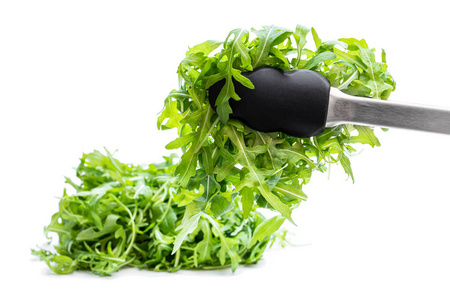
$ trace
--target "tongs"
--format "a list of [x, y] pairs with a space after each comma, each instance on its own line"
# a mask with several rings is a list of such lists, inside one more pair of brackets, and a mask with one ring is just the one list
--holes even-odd
[[[254, 130], [265, 132], [282, 132], [297, 137], [310, 137], [322, 133], [326, 127], [332, 127], [342, 124], [352, 124], [376, 126], [387, 128], [400, 128], [439, 133], [450, 134], [450, 109], [398, 102], [386, 101], [348, 95], [331, 86], [329, 81], [319, 73], [303, 69], [287, 71], [271, 67], [260, 67], [251, 72], [241, 73], [252, 82], [255, 88], [249, 89], [233, 79], [236, 93], [240, 96], [241, 100], [230, 99], [230, 104], [232, 111], [230, 118], [239, 120]], [[215, 109], [215, 102], [225, 82], [220, 80], [209, 88], [209, 98], [211, 106]]]

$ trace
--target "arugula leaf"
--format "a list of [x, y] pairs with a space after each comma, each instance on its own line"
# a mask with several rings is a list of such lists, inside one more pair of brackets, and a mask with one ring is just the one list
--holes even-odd
[[267, 220], [262, 223], [257, 227], [253, 236], [249, 244], [249, 247], [251, 247], [258, 241], [262, 241], [267, 237], [271, 235], [277, 231], [283, 223], [284, 222], [284, 218], [280, 216], [276, 216], [272, 218]]
[[324, 62], [330, 60], [332, 60], [336, 58], [336, 54], [335, 53], [326, 51], [327, 52], [323, 52], [319, 53], [310, 59], [307, 64], [302, 68], [305, 69], [311, 70], [315, 68], [319, 63]]
[[269, 53], [273, 47], [284, 41], [289, 36], [293, 33], [290, 30], [272, 25], [270, 26], [264, 26], [262, 30], [251, 29], [258, 37], [259, 43], [252, 52], [252, 62], [253, 68], [256, 68], [266, 64], [264, 59], [269, 57]]
[[221, 216], [225, 213], [232, 209], [232, 205], [231, 204], [226, 197], [225, 197], [221, 195], [215, 195], [211, 200], [211, 211], [216, 218], [217, 218]]
[[254, 88], [253, 84], [247, 79], [241, 75], [241, 70], [234, 68], [234, 63], [237, 61], [240, 68], [250, 70], [251, 72], [252, 69], [248, 46], [248, 36], [249, 34], [247, 30], [240, 28], [231, 31], [225, 40], [224, 44], [224, 48], [217, 59], [223, 63], [219, 73], [212, 77], [211, 77], [207, 84], [208, 87], [220, 80], [225, 79], [225, 83], [216, 100], [217, 111], [221, 120], [226, 123], [228, 120], [229, 115], [232, 111], [228, 103], [228, 99], [240, 100], [240, 98], [235, 92], [232, 80], [233, 78], [248, 88]]
[[219, 41], [209, 40], [190, 48], [186, 53], [186, 56], [189, 57], [189, 56], [194, 54], [201, 53], [204, 55], [208, 55], [213, 51], [219, 47], [219, 46], [223, 43]]
[[297, 69], [299, 67], [301, 60], [302, 55], [302, 51], [307, 42], [306, 39], [307, 34], [310, 32], [310, 29], [306, 27], [301, 25], [297, 25], [294, 33], [293, 36], [297, 45], [297, 50], [296, 48], [297, 56], [292, 62], [292, 67], [293, 69]]
[[373, 128], [370, 128], [366, 126], [356, 125], [354, 125], [354, 128], [358, 131], [358, 135], [350, 137], [350, 142], [355, 143], [369, 144], [371, 147], [379, 146], [381, 145], [377, 137], [375, 136]]
[[191, 145], [188, 151], [185, 152], [181, 158], [181, 162], [177, 167], [175, 173], [179, 176], [181, 185], [186, 186], [190, 178], [195, 174], [197, 167], [198, 158], [201, 149], [211, 131], [210, 131], [218, 121], [211, 123], [211, 118], [213, 115], [213, 109], [209, 106], [207, 106], [202, 113], [200, 119], [200, 123], [196, 133], [191, 135], [190, 138]]

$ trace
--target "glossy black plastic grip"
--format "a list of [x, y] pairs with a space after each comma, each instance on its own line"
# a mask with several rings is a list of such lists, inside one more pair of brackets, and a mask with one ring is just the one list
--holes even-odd
[[[254, 84], [255, 89], [249, 89], [243, 86], [238, 81], [233, 80], [236, 92], [241, 98], [240, 102], [230, 98], [230, 105], [233, 111], [229, 118], [238, 119], [253, 129], [264, 132], [275, 132], [279, 131], [297, 137], [310, 137], [323, 132], [326, 122], [330, 89], [330, 83], [325, 77], [316, 72], [308, 70], [299, 70], [285, 71], [277, 68], [267, 67], [260, 67], [251, 72], [241, 73]], [[225, 82], [221, 80], [209, 88], [209, 97], [210, 103], [215, 109], [215, 101]]]

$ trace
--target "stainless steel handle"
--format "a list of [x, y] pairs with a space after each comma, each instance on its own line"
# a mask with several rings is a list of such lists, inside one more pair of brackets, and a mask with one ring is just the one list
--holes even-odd
[[385, 101], [347, 95], [335, 88], [331, 88], [326, 127], [331, 127], [336, 125], [345, 123], [376, 126], [408, 129], [432, 132], [450, 134], [450, 109], [446, 108], [433, 107], [399, 102]]

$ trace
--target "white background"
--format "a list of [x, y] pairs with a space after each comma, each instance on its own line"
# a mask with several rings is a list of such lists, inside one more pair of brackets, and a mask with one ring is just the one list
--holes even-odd
[[73, 176], [81, 153], [99, 149], [119, 150], [116, 156], [125, 162], [138, 163], [158, 162], [165, 153], [164, 145], [176, 136], [174, 132], [159, 132], [156, 128], [156, 117], [168, 92], [177, 86], [176, 68], [188, 47], [209, 39], [223, 40], [230, 29], [274, 24], [294, 29], [297, 23], [315, 27], [323, 41], [343, 37], [365, 38], [371, 47], [386, 49], [389, 68], [399, 85], [391, 99], [450, 107], [448, 92], [448, 59], [450, 18], [444, 1], [299, 1], [205, 1], [2, 1], [0, 5], [0, 263], [0, 299], [15, 299], [30, 297], [44, 299], [115, 298], [216, 299], [273, 298], [331, 299], [450, 299], [450, 239], [449, 158], [450, 136], [392, 129], [379, 135], [382, 147], [375, 149], [367, 148], [352, 160], [356, 181], [353, 185], [335, 166], [328, 181], [327, 175], [316, 174], [305, 190], [310, 198], [292, 215], [298, 225], [291, 240], [304, 246], [269, 250], [259, 265], [239, 268], [234, 275], [229, 271], [183, 271], [173, 274], [127, 269], [103, 279], [82, 271], [66, 276], [53, 275], [43, 263], [30, 256], [30, 249], [44, 242], [43, 228], [56, 210], [64, 185], [64, 175]]

